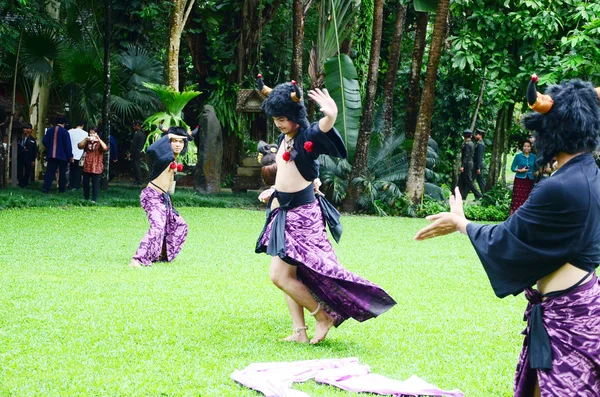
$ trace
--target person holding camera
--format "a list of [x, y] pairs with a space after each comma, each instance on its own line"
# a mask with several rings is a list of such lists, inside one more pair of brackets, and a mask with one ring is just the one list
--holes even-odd
[[91, 179], [92, 185], [92, 203], [96, 203], [98, 197], [100, 177], [104, 168], [103, 159], [103, 155], [108, 149], [107, 145], [99, 137], [95, 129], [91, 128], [87, 137], [78, 144], [78, 148], [84, 150], [85, 154], [83, 169], [83, 182], [84, 200], [90, 200], [90, 190], [89, 185]]
[[514, 181], [510, 215], [511, 215], [522, 205], [523, 205], [529, 196], [533, 188], [535, 179], [537, 177], [538, 173], [536, 165], [537, 156], [531, 152], [532, 146], [530, 141], [525, 141], [522, 147], [523, 151], [515, 156], [512, 163], [511, 170], [516, 173]]

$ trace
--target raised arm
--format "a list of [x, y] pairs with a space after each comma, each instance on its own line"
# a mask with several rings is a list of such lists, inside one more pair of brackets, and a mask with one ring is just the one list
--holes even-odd
[[332, 129], [335, 123], [337, 117], [338, 111], [337, 106], [335, 102], [331, 97], [326, 89], [321, 90], [317, 88], [317, 89], [309, 91], [308, 97], [313, 100], [319, 105], [321, 111], [325, 116], [319, 120], [319, 128], [322, 132], [326, 133]]

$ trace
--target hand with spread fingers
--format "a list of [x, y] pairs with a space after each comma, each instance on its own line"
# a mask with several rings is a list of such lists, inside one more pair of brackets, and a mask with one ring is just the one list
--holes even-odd
[[318, 88], [314, 90], [310, 90], [308, 95], [310, 99], [314, 100], [319, 106], [322, 113], [327, 117], [333, 118], [335, 120], [337, 117], [338, 111], [337, 106], [335, 102], [331, 97], [326, 89], [322, 90]]
[[459, 231], [464, 234], [466, 234], [466, 227], [469, 222], [465, 217], [463, 207], [462, 197], [457, 186], [454, 194], [449, 198], [450, 212], [444, 212], [426, 217], [427, 221], [431, 222], [431, 224], [419, 231], [415, 237], [415, 240], [420, 241], [453, 233]]

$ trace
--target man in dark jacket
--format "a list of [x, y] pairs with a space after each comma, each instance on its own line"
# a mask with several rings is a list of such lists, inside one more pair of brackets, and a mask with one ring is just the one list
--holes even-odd
[[143, 153], [142, 151], [146, 141], [146, 136], [145, 132], [142, 128], [140, 122], [136, 121], [133, 124], [134, 136], [132, 140], [131, 147], [131, 158], [133, 163], [134, 175], [135, 180], [133, 184], [138, 185], [142, 184], [141, 169], [141, 161]]
[[44, 179], [43, 192], [48, 193], [54, 180], [57, 169], [59, 173], [58, 183], [59, 187], [59, 192], [62, 193], [66, 191], [66, 171], [68, 162], [73, 162], [73, 156], [71, 142], [69, 132], [65, 129], [66, 119], [63, 117], [58, 117], [56, 123], [56, 125], [47, 129], [43, 138], [42, 142], [47, 151], [47, 167]]
[[483, 196], [477, 189], [473, 181], [474, 165], [474, 154], [475, 148], [472, 139], [472, 131], [468, 129], [463, 131], [464, 142], [461, 151], [461, 164], [459, 180], [459, 187], [462, 197], [466, 198], [469, 192], [472, 191], [476, 198], [479, 199]]
[[23, 135], [18, 144], [17, 157], [17, 178], [20, 187], [26, 187], [28, 184], [31, 177], [33, 167], [35, 166], [35, 162], [37, 155], [37, 143], [35, 138], [31, 136], [32, 128], [31, 124], [26, 124], [23, 128]]
[[476, 142], [475, 146], [474, 163], [474, 170], [473, 179], [476, 180], [482, 195], [485, 194], [485, 183], [483, 175], [484, 170], [485, 166], [484, 158], [485, 154], [485, 144], [483, 139], [485, 134], [483, 130], [477, 129], [474, 136]]

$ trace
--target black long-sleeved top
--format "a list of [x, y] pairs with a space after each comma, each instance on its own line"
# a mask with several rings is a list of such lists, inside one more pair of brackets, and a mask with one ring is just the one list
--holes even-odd
[[[294, 161], [298, 170], [305, 180], [312, 181], [319, 176], [319, 167], [318, 156], [324, 154], [340, 158], [347, 158], [347, 151], [343, 140], [337, 129], [333, 128], [327, 132], [322, 132], [318, 126], [318, 122], [314, 122], [307, 128], [300, 128], [300, 130], [294, 137], [293, 148], [290, 161]], [[284, 133], [278, 137], [278, 148], [284, 139]], [[312, 142], [312, 147], [310, 151], [305, 148], [306, 142]]]
[[29, 163], [30, 162], [35, 161], [38, 152], [36, 139], [30, 135], [26, 137], [22, 137], [19, 141], [18, 148], [17, 154], [18, 152], [18, 159], [25, 162]]
[[482, 170], [484, 167], [484, 163], [485, 145], [483, 141], [479, 141], [475, 146], [474, 163], [474, 168], [477, 170]]
[[473, 166], [474, 149], [474, 145], [472, 141], [466, 141], [468, 142], [464, 142], [461, 151], [461, 167], [468, 168], [472, 168]]
[[501, 298], [511, 294], [516, 295], [567, 263], [586, 271], [593, 271], [600, 262], [600, 172], [591, 154], [587, 153], [573, 158], [561, 167], [555, 174], [536, 185], [526, 202], [511, 216], [505, 222], [495, 225], [482, 225], [471, 223], [467, 225], [467, 233], [484, 267], [496, 295]]

